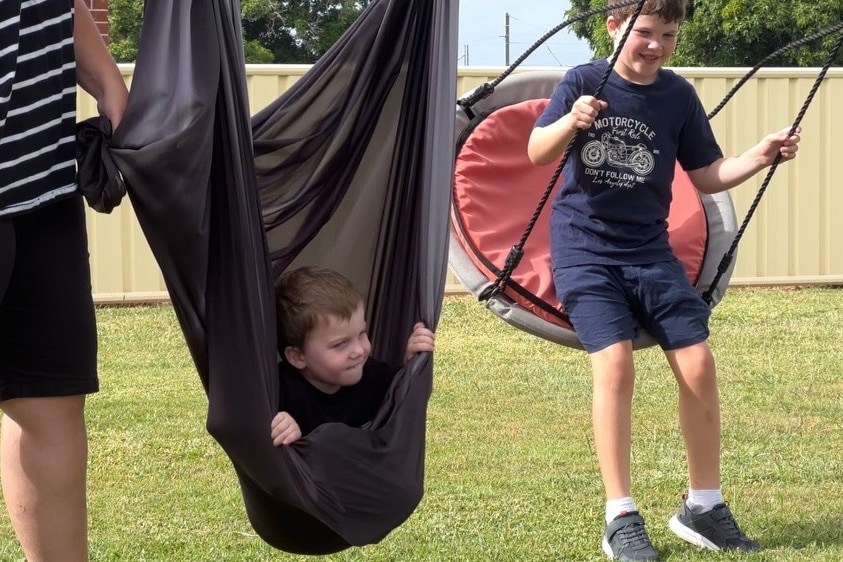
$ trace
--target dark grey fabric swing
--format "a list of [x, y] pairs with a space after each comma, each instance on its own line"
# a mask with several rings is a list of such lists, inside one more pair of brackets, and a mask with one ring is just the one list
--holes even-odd
[[236, 0], [148, 0], [127, 113], [112, 139], [110, 151], [125, 179], [136, 214], [163, 273], [177, 315], [208, 398], [207, 428], [229, 457], [238, 475], [249, 521], [266, 543], [289, 552], [324, 554], [379, 541], [411, 515], [422, 497], [426, 408], [432, 385], [432, 359], [427, 353], [414, 358], [397, 377], [371, 427], [364, 429], [326, 423], [291, 447], [274, 448], [269, 437], [269, 424], [277, 409], [278, 389], [272, 280], [275, 274], [294, 264], [321, 264], [346, 274], [366, 293], [375, 357], [399, 365], [414, 321], [436, 327], [446, 275], [449, 191], [453, 170], [454, 93], [456, 86], [456, 0], [375, 0], [342, 39], [287, 93], [249, 122], [240, 31], [239, 4]]

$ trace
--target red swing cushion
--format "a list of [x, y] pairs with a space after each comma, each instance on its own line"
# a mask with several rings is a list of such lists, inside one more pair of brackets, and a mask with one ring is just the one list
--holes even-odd
[[[535, 166], [529, 161], [526, 151], [527, 143], [535, 122], [547, 104], [548, 99], [533, 99], [507, 106], [493, 112], [477, 125], [459, 149], [457, 156], [453, 189], [452, 219], [457, 237], [475, 266], [492, 281], [497, 277], [490, 265], [502, 270], [510, 250], [521, 238], [558, 164]], [[564, 312], [555, 292], [550, 263], [549, 219], [552, 201], [561, 183], [561, 177], [555, 187], [524, 247], [524, 254], [510, 281], [519, 288], [507, 287], [505, 294], [521, 306], [547, 321], [570, 328], [565, 321], [536, 304], [535, 299], [558, 311]], [[677, 163], [673, 189], [673, 200], [668, 220], [670, 242], [692, 283], [696, 282], [703, 264], [708, 234], [707, 224], [702, 202], [686, 173]]]

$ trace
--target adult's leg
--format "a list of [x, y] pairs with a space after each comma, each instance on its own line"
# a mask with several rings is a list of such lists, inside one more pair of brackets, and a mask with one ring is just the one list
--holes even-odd
[[84, 415], [85, 396], [10, 399], [2, 403], [4, 413], [0, 443], [0, 476], [4, 498], [15, 531], [28, 562], [87, 562], [86, 475], [87, 453], [87, 439]]
[[720, 488], [720, 456], [721, 434], [719, 396], [714, 358], [707, 343], [703, 342], [665, 353], [678, 383], [679, 393], [679, 419], [685, 443], [691, 488], [712, 490]]
[[630, 456], [631, 452], [631, 409], [635, 377], [632, 342], [628, 340], [613, 344], [589, 355], [593, 372], [593, 395], [592, 416], [595, 445], [607, 499], [611, 500], [631, 496]]
[[87, 447], [84, 413], [85, 395], [97, 391], [96, 362], [96, 326], [92, 298], [82, 198], [75, 197], [15, 218], [14, 269], [0, 306], [0, 406], [4, 414], [0, 431], [0, 476], [4, 498], [16, 533], [29, 562], [87, 561], [86, 475]]

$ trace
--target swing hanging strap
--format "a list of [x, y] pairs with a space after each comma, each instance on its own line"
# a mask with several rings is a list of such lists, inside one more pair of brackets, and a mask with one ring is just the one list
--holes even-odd
[[641, 0], [622, 0], [622, 1], [602, 7], [591, 9], [563, 22], [552, 29], [540, 38], [510, 65], [507, 69], [491, 82], [487, 82], [479, 86], [472, 92], [466, 96], [457, 100], [457, 104], [461, 107], [469, 119], [473, 119], [478, 115], [472, 106], [487, 98], [495, 92], [495, 88], [507, 77], [513, 72], [534, 52], [543, 44], [558, 32], [576, 23], [587, 19], [595, 15], [634, 4]]
[[778, 49], [757, 63], [750, 71], [745, 74], [727, 94], [723, 99], [708, 115], [709, 120], [716, 116], [731, 99], [740, 88], [759, 70], [770, 61], [775, 59], [790, 50], [810, 43], [838, 31], [843, 30], [843, 21], [842, 21], [825, 29], [813, 34], [792, 42]]
[[[732, 262], [738, 245], [750, 221], [774, 175], [778, 166], [781, 162], [782, 157], [780, 152], [774, 160], [757, 194], [753, 201], [743, 222], [738, 230], [730, 247], [719, 263], [716, 273], [709, 287], [702, 296], [707, 305], [711, 305], [713, 293], [721, 278], [728, 269]], [[828, 70], [837, 56], [843, 42], [843, 33], [841, 33], [833, 47], [790, 129], [789, 133], [790, 137], [796, 132], [815, 95], [824, 79]]]

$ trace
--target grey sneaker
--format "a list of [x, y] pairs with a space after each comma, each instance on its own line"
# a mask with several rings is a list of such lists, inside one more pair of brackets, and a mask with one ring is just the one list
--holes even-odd
[[750, 552], [760, 551], [761, 547], [757, 542], [748, 538], [740, 528], [726, 503], [720, 504], [708, 511], [701, 513], [694, 513], [684, 500], [678, 513], [669, 520], [669, 528], [678, 536], [684, 540], [699, 547], [720, 551], [733, 550], [737, 551]]
[[607, 556], [613, 559], [624, 561], [655, 561], [659, 559], [659, 555], [652, 545], [646, 532], [644, 520], [637, 511], [623, 513], [607, 524], [602, 542], [602, 547]]

